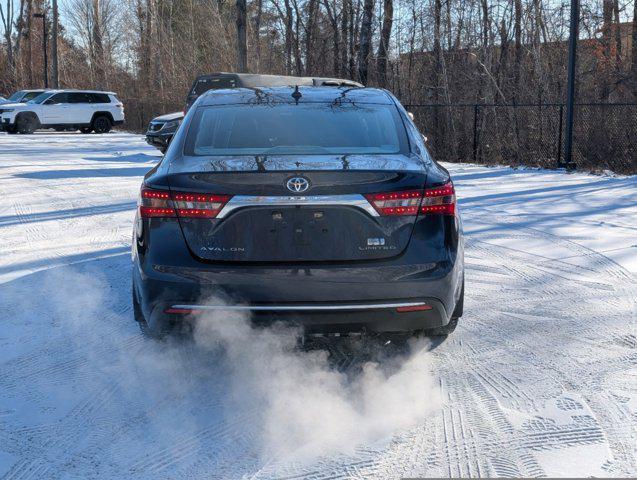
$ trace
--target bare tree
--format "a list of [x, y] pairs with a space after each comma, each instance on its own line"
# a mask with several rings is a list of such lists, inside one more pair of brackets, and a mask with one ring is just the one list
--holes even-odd
[[341, 64], [338, 71], [336, 73], [340, 76], [345, 76], [353, 74], [349, 70], [348, 66], [349, 56], [349, 21], [350, 11], [352, 7], [351, 4], [351, 0], [342, 0], [341, 19], [341, 32], [340, 36], [341, 44], [340, 51], [341, 49]]
[[368, 79], [368, 74], [369, 58], [371, 50], [372, 30], [373, 13], [374, 5], [374, 0], [364, 0], [363, 15], [360, 31], [360, 44], [358, 54], [358, 78], [361, 83], [366, 84]]
[[515, 18], [514, 22], [515, 48], [514, 78], [514, 98], [517, 98], [520, 90], [520, 81], [522, 58], [522, 0], [514, 0], [515, 6]]
[[57, 0], [52, 0], [52, 24], [51, 41], [52, 73], [52, 84], [53, 88], [59, 88], [58, 53], [58, 28], [59, 24], [58, 11], [58, 4]]
[[15, 63], [12, 39], [14, 23], [14, 5], [13, 0], [6, 0], [6, 12], [1, 3], [0, 6], [0, 18], [4, 31], [5, 40], [8, 64], [13, 74], [15, 69]]
[[236, 6], [237, 46], [237, 71], [242, 72], [247, 71], [247, 47], [246, 34], [247, 16], [246, 9], [247, 11], [246, 0], [236, 0]]
[[263, 0], [257, 0], [256, 3], [257, 12], [256, 12], [254, 24], [255, 36], [255, 44], [256, 70], [259, 73], [261, 65], [261, 43], [260, 39], [261, 31], [261, 22], [263, 11]]
[[331, 5], [329, 0], [324, 0], [324, 3], [332, 32], [333, 67], [332, 68], [334, 75], [338, 75], [341, 63], [340, 60], [340, 33], [335, 1]]
[[[307, 13], [307, 24], [305, 40], [305, 62], [306, 72], [309, 74], [313, 73], [315, 53], [314, 43], [316, 32], [315, 33], [316, 28], [318, 7], [318, 0], [308, 0]], [[298, 11], [297, 13], [297, 19], [298, 17]]]
[[393, 21], [393, 0], [384, 0], [383, 11], [383, 18], [380, 41], [379, 45], [377, 65], [379, 85], [384, 88], [387, 84], [387, 73], [388, 53]]
[[637, 1], [633, 1], [633, 13], [632, 32], [631, 36], [632, 46], [631, 59], [630, 76], [632, 80], [633, 92], [633, 96], [636, 101], [637, 99]]
[[27, 0], [26, 17], [26, 23], [25, 21], [26, 29], [27, 51], [27, 59], [26, 63], [27, 77], [28, 86], [33, 86], [34, 83], [33, 76], [33, 15], [34, 11], [33, 6], [33, 0]]

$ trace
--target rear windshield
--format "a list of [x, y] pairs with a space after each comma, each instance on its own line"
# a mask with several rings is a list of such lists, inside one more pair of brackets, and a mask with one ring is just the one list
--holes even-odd
[[233, 155], [338, 154], [387, 154], [406, 153], [408, 148], [405, 130], [395, 105], [318, 103], [301, 103], [297, 104], [249, 104], [202, 107], [198, 108], [190, 124], [186, 141], [185, 154], [199, 156], [222, 155]]
[[236, 86], [236, 81], [235, 77], [229, 76], [219, 76], [221, 77], [206, 78], [198, 79], [195, 83], [191, 91], [191, 95], [198, 97], [207, 91], [216, 89], [233, 88]]

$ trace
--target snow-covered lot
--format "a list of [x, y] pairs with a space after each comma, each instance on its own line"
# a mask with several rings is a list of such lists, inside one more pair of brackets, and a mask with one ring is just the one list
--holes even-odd
[[405, 347], [333, 339], [307, 351], [290, 349], [290, 332], [252, 331], [238, 318], [209, 319], [190, 341], [155, 342], [142, 337], [133, 319], [130, 304], [130, 235], [140, 177], [161, 158], [136, 135], [39, 134], [19, 137], [0, 134], [0, 473], [1, 479], [170, 478], [388, 478], [426, 476], [635, 476], [637, 472], [637, 337], [635, 332], [637, 284], [637, 178], [459, 165], [449, 165], [458, 188], [466, 235], [467, 271], [465, 314], [455, 334], [438, 346], [421, 340]]

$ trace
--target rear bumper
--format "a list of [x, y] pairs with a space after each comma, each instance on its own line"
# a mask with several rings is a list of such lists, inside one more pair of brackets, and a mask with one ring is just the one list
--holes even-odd
[[146, 141], [148, 144], [157, 148], [167, 148], [173, 135], [174, 134], [165, 135], [155, 134], [147, 132], [146, 135]]
[[[431, 268], [423, 279], [426, 265], [407, 266], [403, 269], [392, 267], [359, 267], [340, 269], [309, 268], [299, 275], [298, 269], [245, 268], [233, 271], [228, 268], [209, 268], [196, 271], [179, 269], [181, 278], [177, 279], [174, 269], [162, 267], [146, 273], [137, 261], [134, 266], [134, 283], [145, 317], [150, 324], [159, 325], [171, 315], [183, 319], [200, 317], [214, 318], [228, 310], [242, 310], [255, 324], [267, 324], [277, 321], [289, 322], [303, 327], [307, 332], [404, 332], [444, 326], [448, 323], [459, 296], [462, 279], [461, 263]], [[425, 305], [426, 309], [407, 311], [413, 305]], [[410, 269], [415, 279], [404, 272]]]
[[280, 322], [288, 323], [303, 327], [305, 333], [340, 333], [363, 332], [407, 332], [444, 326], [450, 321], [443, 305], [439, 300], [430, 298], [391, 303], [376, 303], [313, 305], [256, 305], [234, 306], [212, 305], [174, 305], [166, 309], [157, 308], [156, 316], [163, 316], [166, 310], [174, 312], [185, 318], [201, 318], [211, 321], [228, 311], [244, 311], [253, 324], [260, 326]]

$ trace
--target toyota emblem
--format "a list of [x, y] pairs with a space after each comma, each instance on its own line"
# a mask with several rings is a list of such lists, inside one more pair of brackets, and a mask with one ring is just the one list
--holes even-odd
[[294, 177], [287, 180], [286, 187], [292, 192], [297, 193], [301, 193], [306, 191], [309, 187], [309, 182], [306, 178], [300, 177]]

